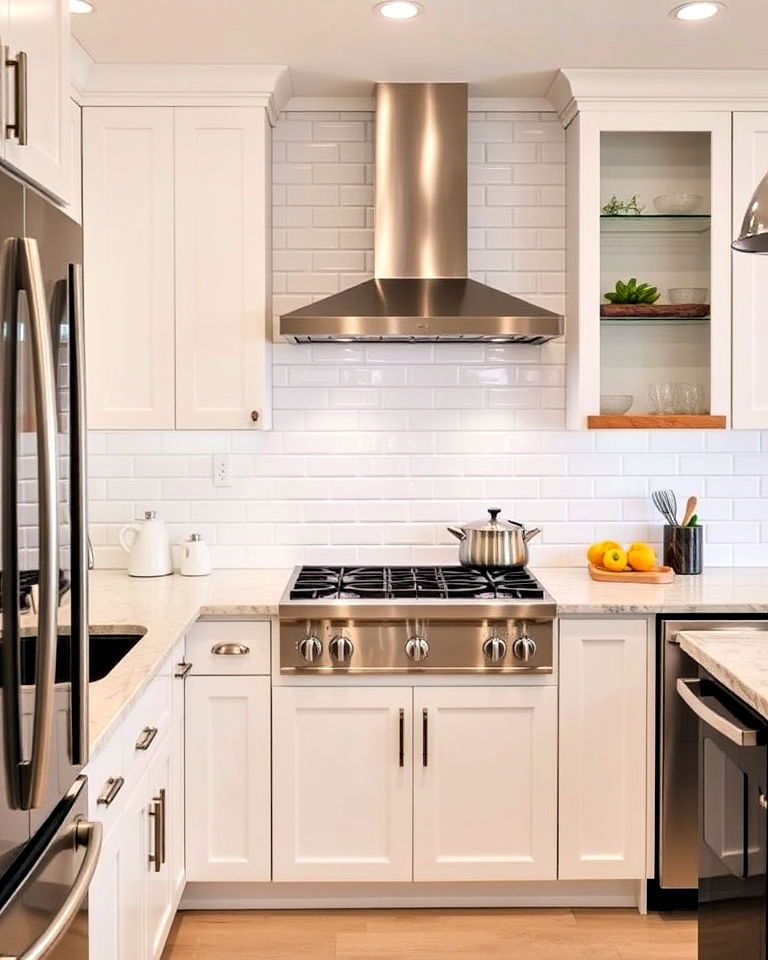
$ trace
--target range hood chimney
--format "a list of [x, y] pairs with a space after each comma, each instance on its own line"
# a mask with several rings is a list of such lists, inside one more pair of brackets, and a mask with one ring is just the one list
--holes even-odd
[[467, 277], [467, 85], [455, 83], [384, 83], [376, 85], [376, 166], [374, 279], [281, 316], [280, 335], [295, 343], [336, 341], [393, 342], [502, 342], [543, 343], [563, 333], [563, 317]]

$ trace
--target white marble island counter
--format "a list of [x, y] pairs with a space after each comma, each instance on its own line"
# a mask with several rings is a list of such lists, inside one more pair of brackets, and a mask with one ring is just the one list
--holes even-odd
[[728, 689], [768, 720], [768, 633], [754, 631], [734, 630], [713, 632], [697, 631], [681, 632], [678, 636], [682, 650], [690, 656]]

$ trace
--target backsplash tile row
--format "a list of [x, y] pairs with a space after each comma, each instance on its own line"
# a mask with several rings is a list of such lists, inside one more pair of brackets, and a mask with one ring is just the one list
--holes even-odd
[[[564, 428], [564, 343], [539, 346], [342, 344], [304, 346], [276, 344], [274, 352], [274, 429], [270, 432], [119, 432], [91, 434], [91, 530], [99, 566], [125, 566], [125, 556], [117, 545], [117, 530], [146, 509], [158, 509], [177, 541], [197, 530], [210, 542], [215, 566], [290, 566], [297, 563], [456, 563], [456, 545], [444, 526], [479, 517], [489, 505], [544, 532], [532, 545], [533, 565], [582, 565], [585, 545], [595, 539], [660, 541], [660, 527], [648, 496], [651, 486], [672, 485], [680, 498], [697, 493], [706, 533], [708, 565], [768, 563], [768, 435], [757, 432], [566, 432]], [[276, 315], [368, 278], [373, 268], [373, 126], [371, 113], [285, 113], [276, 125], [274, 143], [274, 309]], [[555, 310], [564, 309], [564, 133], [554, 114], [522, 113], [470, 114], [469, 253], [471, 276]], [[232, 487], [213, 487], [211, 457], [220, 452], [231, 456]]]

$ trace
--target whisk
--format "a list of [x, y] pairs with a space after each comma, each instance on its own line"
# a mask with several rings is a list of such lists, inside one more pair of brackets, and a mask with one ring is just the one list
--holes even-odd
[[652, 491], [651, 497], [654, 505], [659, 512], [665, 519], [670, 526], [678, 526], [677, 515], [677, 503], [675, 493], [670, 489], [664, 489], [662, 490]]

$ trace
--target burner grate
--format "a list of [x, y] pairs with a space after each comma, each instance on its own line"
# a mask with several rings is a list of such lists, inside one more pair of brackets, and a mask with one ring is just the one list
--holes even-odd
[[302, 567], [290, 592], [290, 600], [350, 599], [495, 599], [528, 600], [544, 599], [544, 589], [525, 568], [422, 567], [370, 567], [364, 566], [342, 567], [313, 567]]

